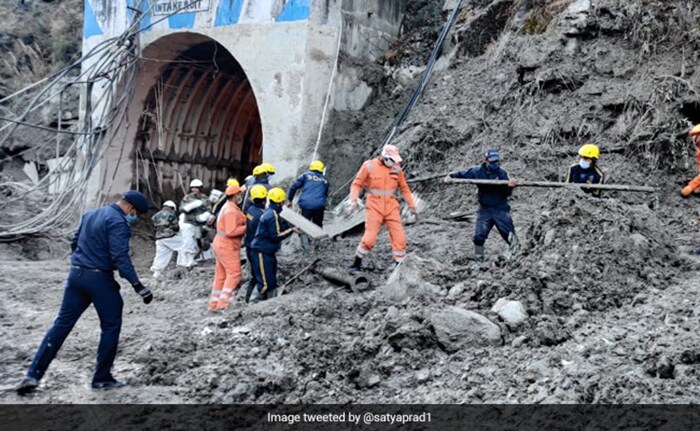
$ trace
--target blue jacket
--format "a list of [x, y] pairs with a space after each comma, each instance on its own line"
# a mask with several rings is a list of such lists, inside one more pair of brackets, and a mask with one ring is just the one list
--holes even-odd
[[[588, 169], [584, 169], [578, 164], [574, 164], [569, 167], [566, 180], [567, 183], [583, 183], [600, 184], [604, 183], [604, 174], [602, 170], [595, 165], [592, 166]], [[589, 189], [583, 189], [583, 191], [597, 197], [601, 197], [601, 190]]]
[[253, 240], [251, 244], [251, 249], [270, 254], [276, 253], [281, 248], [281, 242], [293, 233], [292, 229], [288, 223], [278, 215], [282, 208], [280, 204], [276, 204], [271, 202], [269, 208], [265, 211], [261, 217]]
[[[512, 193], [512, 188], [506, 185], [477, 185], [479, 202], [482, 207], [509, 210], [510, 208], [507, 202], [508, 198]], [[508, 174], [504, 169], [500, 167], [496, 170], [492, 171], [486, 168], [486, 163], [463, 171], [454, 172], [450, 174], [450, 178], [478, 179], [493, 180], [509, 180]]]
[[313, 171], [309, 171], [299, 176], [293, 183], [288, 190], [288, 200], [292, 201], [297, 191], [301, 188], [301, 196], [298, 203], [300, 208], [308, 210], [325, 209], [329, 186], [329, 182], [323, 174]]
[[264, 186], [267, 190], [271, 189], [268, 178], [259, 178], [261, 179], [251, 178], [253, 179], [246, 180], [244, 184], [246, 187], [246, 191], [244, 197], [243, 205], [242, 210], [245, 214], [247, 211], [249, 206], [252, 205], [252, 199], [250, 199], [250, 191], [254, 185], [260, 184]]
[[116, 204], [111, 205], [94, 209], [85, 213], [82, 217], [78, 228], [71, 242], [71, 248], [73, 252], [71, 256], [71, 263], [76, 266], [92, 269], [97, 269], [109, 272], [118, 270], [120, 275], [134, 285], [140, 282], [129, 256], [129, 242], [131, 235], [131, 228], [126, 220], [124, 211]]
[[247, 227], [245, 236], [244, 240], [244, 244], [246, 248], [250, 248], [259, 224], [261, 218], [265, 210], [264, 209], [265, 202], [264, 201], [258, 204], [253, 203], [253, 204], [249, 206], [247, 211], [245, 214], [247, 222]]

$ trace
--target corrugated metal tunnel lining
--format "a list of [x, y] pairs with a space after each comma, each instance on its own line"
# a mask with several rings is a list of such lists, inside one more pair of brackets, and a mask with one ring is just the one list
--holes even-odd
[[[173, 60], [145, 57], [145, 61], [163, 61], [162, 73], [148, 93], [140, 119], [135, 145], [137, 183], [156, 201], [180, 198], [190, 179], [199, 177], [207, 188], [224, 188], [226, 179], [231, 176], [243, 179], [262, 159], [262, 127], [255, 95], [241, 66], [225, 48], [212, 40], [198, 43], [186, 49]], [[152, 55], [158, 49], [149, 49]], [[159, 44], [160, 40], [148, 47]]]

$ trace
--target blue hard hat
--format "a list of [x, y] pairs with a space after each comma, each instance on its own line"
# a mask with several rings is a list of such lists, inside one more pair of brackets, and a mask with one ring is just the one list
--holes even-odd
[[498, 161], [500, 160], [500, 156], [497, 150], [495, 149], [488, 149], [486, 152], [486, 157], [487, 161], [491, 162]]
[[125, 193], [122, 197], [123, 200], [133, 205], [138, 212], [142, 214], [147, 213], [150, 207], [148, 200], [145, 195], [138, 191], [130, 190]]

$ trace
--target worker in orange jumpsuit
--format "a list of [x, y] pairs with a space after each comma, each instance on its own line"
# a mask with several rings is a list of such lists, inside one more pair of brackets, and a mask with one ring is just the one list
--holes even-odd
[[226, 309], [235, 296], [234, 291], [239, 285], [241, 278], [241, 263], [240, 256], [241, 242], [246, 230], [246, 218], [236, 203], [242, 191], [240, 187], [233, 185], [226, 188], [226, 201], [216, 220], [216, 234], [213, 245], [216, 261], [215, 275], [209, 305], [209, 310], [214, 311]]
[[[699, 172], [700, 170], [700, 123], [692, 128], [689, 132], [691, 139], [696, 145], [696, 159]], [[690, 181], [688, 185], [684, 187], [681, 191], [681, 195], [684, 197], [688, 197], [694, 193], [700, 191], [700, 174]]]
[[392, 247], [392, 255], [394, 262], [398, 263], [402, 262], [406, 255], [406, 238], [400, 217], [400, 205], [397, 199], [397, 191], [399, 190], [414, 215], [418, 214], [416, 204], [400, 165], [402, 161], [397, 148], [392, 145], [386, 145], [382, 150], [381, 155], [376, 158], [365, 161], [356, 176], [351, 186], [350, 193], [350, 204], [353, 212], [358, 209], [358, 200], [362, 189], [366, 191], [366, 204], [365, 231], [360, 243], [357, 248], [355, 259], [349, 271], [354, 272], [360, 271], [363, 257], [370, 253], [375, 245], [378, 233], [384, 223], [387, 227]]

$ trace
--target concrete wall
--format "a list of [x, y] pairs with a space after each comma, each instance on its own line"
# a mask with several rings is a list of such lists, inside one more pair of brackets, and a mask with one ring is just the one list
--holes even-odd
[[[157, 56], [165, 60], [174, 58], [195, 41], [211, 39], [222, 45], [239, 62], [251, 84], [258, 105], [263, 131], [263, 159], [276, 165], [278, 181], [291, 178], [310, 161], [318, 132], [328, 85], [337, 52], [337, 38], [342, 26], [343, 34], [341, 51], [359, 59], [372, 61], [380, 56], [400, 30], [404, 0], [203, 0], [193, 5], [192, 10], [169, 17], [165, 16], [178, 1], [151, 1], [158, 11], [148, 10], [148, 3], [135, 0], [85, 0], [84, 53], [107, 38], [121, 34], [133, 19], [133, 12], [126, 7], [140, 8], [145, 14], [141, 21], [140, 41], [143, 51], [166, 35], [183, 33], [182, 46], [159, 47]], [[157, 65], [144, 63], [140, 72], [136, 94], [129, 113], [131, 127], [124, 130], [123, 139], [117, 139], [110, 148], [97, 174], [101, 179], [96, 189], [114, 195], [129, 187], [134, 181], [133, 144], [136, 123], [148, 91], [158, 78]], [[343, 92], [345, 86], [358, 87], [357, 73], [346, 73], [339, 91]], [[349, 110], [361, 108], [363, 103], [344, 101]], [[360, 98], [368, 96], [368, 88], [362, 88]], [[100, 87], [93, 91], [93, 99], [100, 96]], [[113, 185], [110, 178], [116, 168], [117, 172]]]

